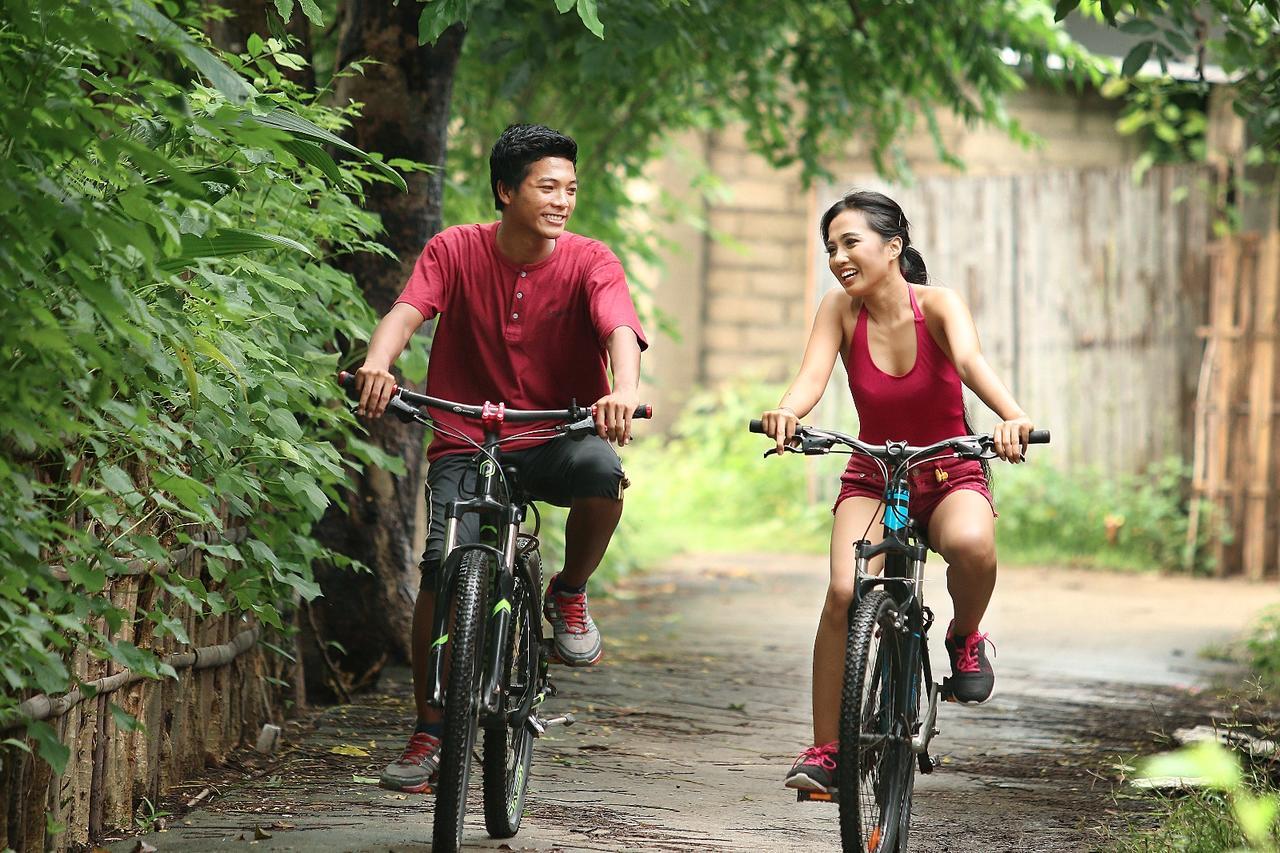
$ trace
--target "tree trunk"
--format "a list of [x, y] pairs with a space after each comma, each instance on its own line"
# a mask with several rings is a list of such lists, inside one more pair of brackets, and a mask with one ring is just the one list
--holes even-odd
[[[363, 150], [435, 165], [434, 172], [408, 174], [409, 191], [405, 194], [384, 183], [369, 187], [366, 207], [382, 215], [383, 242], [394, 251], [397, 261], [365, 254], [337, 261], [357, 279], [369, 303], [382, 315], [393, 305], [426, 241], [441, 228], [444, 160], [453, 80], [465, 32], [461, 25], [447, 29], [434, 46], [417, 44], [420, 3], [350, 0], [343, 11], [336, 68], [370, 56], [379, 62], [366, 66], [364, 75], [340, 78], [336, 90], [337, 103], [362, 102], [362, 117], [348, 130], [347, 139]], [[425, 472], [423, 428], [388, 417], [369, 425], [373, 442], [404, 461], [406, 473], [397, 477], [374, 467], [355, 477], [345, 510], [330, 509], [315, 533], [324, 544], [366, 564], [373, 574], [360, 574], [330, 566], [317, 566], [317, 578], [325, 596], [312, 603], [303, 625], [309, 635], [307, 681], [314, 697], [321, 684], [340, 696], [374, 682], [387, 659], [408, 660], [412, 609], [419, 583], [415, 542], [416, 513], [424, 497]], [[345, 652], [321, 644], [339, 643]]]

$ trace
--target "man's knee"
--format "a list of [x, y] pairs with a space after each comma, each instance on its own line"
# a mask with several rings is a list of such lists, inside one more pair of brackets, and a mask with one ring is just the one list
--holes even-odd
[[607, 498], [619, 501], [623, 498], [623, 490], [629, 485], [618, 456], [607, 443], [601, 441], [595, 446], [588, 445], [573, 459], [573, 498]]

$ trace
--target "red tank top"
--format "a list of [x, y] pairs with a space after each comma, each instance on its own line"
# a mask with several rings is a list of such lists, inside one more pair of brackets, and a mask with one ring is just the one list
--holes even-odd
[[879, 369], [872, 360], [867, 339], [868, 315], [865, 306], [860, 309], [849, 351], [844, 359], [852, 395], [860, 421], [859, 438], [865, 442], [879, 444], [888, 440], [903, 441], [919, 446], [966, 434], [961, 380], [953, 364], [933, 339], [914, 295], [914, 289], [908, 284], [917, 344], [916, 359], [911, 369], [903, 376], [893, 376]]

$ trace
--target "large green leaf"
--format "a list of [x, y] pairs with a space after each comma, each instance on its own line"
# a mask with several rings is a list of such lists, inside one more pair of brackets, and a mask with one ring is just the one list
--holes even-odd
[[402, 191], [407, 191], [408, 187], [403, 177], [388, 165], [334, 134], [297, 115], [277, 108], [266, 114], [253, 116], [254, 120], [266, 126], [285, 131], [298, 138], [316, 143], [332, 145], [350, 154], [364, 159], [381, 174], [387, 178]]
[[241, 105], [258, 93], [238, 74], [209, 51], [198, 44], [180, 27], [166, 17], [145, 0], [129, 0], [129, 10], [137, 26], [139, 34], [156, 41], [170, 42], [189, 63], [195, 67], [213, 86], [233, 103]]
[[423, 10], [419, 18], [419, 45], [434, 44], [445, 29], [457, 22], [467, 24], [470, 14], [470, 0], [426, 0]]
[[300, 251], [310, 256], [314, 255], [306, 246], [286, 237], [231, 228], [226, 228], [211, 236], [182, 235], [181, 254], [166, 260], [159, 267], [166, 272], [176, 272], [188, 266], [194, 261], [201, 258], [224, 258], [259, 250], [285, 248]]

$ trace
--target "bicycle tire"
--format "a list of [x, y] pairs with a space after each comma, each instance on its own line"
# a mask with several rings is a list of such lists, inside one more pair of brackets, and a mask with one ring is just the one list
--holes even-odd
[[[487, 725], [484, 730], [482, 773], [486, 831], [494, 838], [510, 838], [518, 833], [522, 819], [532, 758], [534, 735], [527, 723], [502, 721]], [[510, 641], [502, 663], [504, 696], [502, 710], [506, 714], [510, 705], [523, 702], [527, 695], [538, 688], [540, 648], [537, 629], [541, 617], [538, 606], [538, 588], [541, 560], [536, 550], [527, 556], [528, 576], [535, 585], [532, 589], [524, 576], [517, 574], [513, 590]]]
[[452, 626], [449, 632], [449, 671], [445, 699], [444, 721], [434, 820], [432, 849], [438, 853], [453, 853], [461, 847], [467, 802], [467, 790], [478, 722], [479, 706], [478, 686], [481, 668], [479, 658], [483, 648], [483, 613], [488, 584], [488, 557], [483, 551], [473, 550], [463, 554], [458, 566], [453, 595], [454, 608]]
[[906, 780], [903, 771], [909, 772], [912, 754], [909, 741], [904, 743], [901, 721], [895, 719], [897, 703], [894, 694], [902, 674], [905, 650], [901, 633], [894, 626], [898, 605], [888, 592], [877, 589], [864, 597], [851, 618], [847, 642], [841, 707], [837, 780], [842, 846], [845, 853], [891, 853], [896, 850]]
[[[907, 853], [909, 845], [917, 757], [913, 750], [907, 749], [902, 759], [905, 768], [904, 772], [906, 777], [901, 787], [902, 793], [899, 809], [897, 837], [895, 843], [894, 853]], [[914, 734], [919, 718], [919, 708], [923, 700], [922, 689], [925, 684], [922, 669], [917, 668], [913, 674], [912, 683], [913, 692], [907, 706], [908, 716], [906, 723], [906, 731]]]

